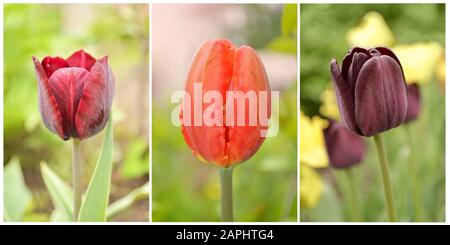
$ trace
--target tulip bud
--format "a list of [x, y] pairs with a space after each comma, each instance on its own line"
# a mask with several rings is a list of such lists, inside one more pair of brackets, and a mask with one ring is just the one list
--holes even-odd
[[[250, 92], [258, 94], [262, 92], [268, 94], [266, 100], [262, 100], [261, 96], [256, 97], [256, 103], [266, 107], [263, 114], [270, 119], [270, 88], [263, 64], [254, 50], [248, 46], [236, 47], [228, 40], [208, 40], [200, 46], [192, 62], [186, 83], [186, 92], [180, 116], [182, 123], [182, 133], [187, 144], [196, 156], [206, 161], [224, 167], [228, 167], [246, 161], [258, 150], [265, 138], [261, 133], [261, 130], [267, 130], [268, 126], [261, 124], [261, 111], [254, 111], [255, 108], [250, 106], [250, 97], [248, 103], [235, 101], [229, 98], [230, 93], [241, 92], [245, 93]], [[201, 112], [205, 113], [211, 108], [220, 113], [215, 113], [214, 124], [208, 124], [204, 120], [197, 124], [196, 118], [205, 119]], [[206, 96], [196, 106], [195, 90], [201, 85], [201, 92]], [[214, 103], [205, 102], [208, 92], [216, 93], [222, 100], [215, 99]], [[245, 124], [239, 124], [239, 106], [244, 107]], [[254, 125], [250, 123], [249, 115], [258, 115], [258, 119]], [[189, 107], [192, 111], [185, 111]], [[203, 111], [196, 111], [199, 107]]]
[[324, 130], [325, 142], [327, 151], [329, 158], [330, 165], [336, 168], [345, 168], [353, 166], [359, 163], [363, 160], [365, 153], [365, 147], [363, 139], [341, 124], [330, 119], [329, 127]]
[[409, 122], [417, 119], [418, 116], [420, 112], [420, 89], [418, 85], [419, 84], [413, 83], [408, 85], [407, 86], [407, 91], [408, 107], [405, 122]]
[[90, 137], [96, 134], [104, 128], [108, 120], [111, 108], [114, 90], [114, 78], [108, 63], [107, 56], [97, 60], [83, 50], [79, 50], [66, 59], [58, 57], [45, 57], [41, 63], [37, 58], [33, 57], [34, 64], [38, 83], [39, 107], [42, 119], [47, 128], [64, 140], [68, 140], [72, 137], [82, 139]]
[[380, 47], [367, 50], [362, 48], [355, 48], [351, 49], [344, 59], [341, 71], [335, 58], [331, 60], [331, 73], [336, 92], [341, 118], [345, 125], [357, 134], [368, 137], [398, 126], [404, 122], [407, 110], [407, 96], [405, 80], [401, 64], [393, 52], [386, 48]]

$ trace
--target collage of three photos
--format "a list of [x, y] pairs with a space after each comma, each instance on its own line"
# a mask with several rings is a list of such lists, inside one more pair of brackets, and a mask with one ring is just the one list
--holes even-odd
[[3, 222], [445, 222], [445, 4], [3, 4], [3, 104]]

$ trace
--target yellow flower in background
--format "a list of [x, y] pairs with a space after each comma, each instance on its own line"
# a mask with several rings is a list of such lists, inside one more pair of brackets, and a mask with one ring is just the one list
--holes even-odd
[[325, 146], [324, 139], [323, 130], [327, 127], [328, 123], [327, 121], [317, 116], [310, 118], [305, 115], [301, 111], [300, 116], [300, 163], [305, 164], [311, 167], [316, 168], [324, 168], [328, 166], [328, 158]]
[[380, 46], [392, 46], [395, 42], [394, 35], [385, 21], [382, 15], [377, 12], [367, 12], [364, 16], [361, 22], [355, 27], [350, 29], [347, 33], [346, 37], [348, 44], [352, 47], [356, 46], [366, 48], [370, 48]]
[[319, 201], [323, 191], [323, 182], [320, 175], [314, 168], [324, 168], [328, 166], [328, 156], [326, 150], [323, 131], [328, 125], [327, 121], [317, 116], [310, 118], [300, 111], [300, 184], [300, 200], [302, 208], [312, 208], [317, 205], [318, 201]]
[[324, 116], [335, 120], [338, 121], [340, 120], [340, 115], [338, 105], [337, 106], [336, 94], [332, 86], [328, 86], [320, 95], [321, 105], [319, 109], [320, 113]]
[[407, 83], [412, 83], [414, 82], [422, 84], [430, 82], [433, 78], [440, 58], [443, 52], [443, 49], [439, 43], [435, 42], [431, 42], [429, 43], [416, 43], [408, 45], [398, 45], [393, 48], [394, 52], [399, 59], [402, 65], [404, 71], [405, 77]]
[[324, 186], [321, 176], [313, 169], [304, 164], [300, 164], [300, 204], [302, 208], [307, 208], [307, 209], [315, 207], [320, 199], [323, 192]]
[[444, 65], [444, 75], [445, 73], [445, 61], [442, 59], [444, 51], [442, 47], [439, 43], [435, 42], [431, 42], [427, 43], [416, 43], [409, 45], [398, 45], [393, 48], [393, 50], [396, 54], [402, 64], [407, 82], [409, 83], [414, 82], [423, 83], [427, 83], [432, 79], [435, 72], [439, 74], [439, 65], [442, 65], [442, 60]]

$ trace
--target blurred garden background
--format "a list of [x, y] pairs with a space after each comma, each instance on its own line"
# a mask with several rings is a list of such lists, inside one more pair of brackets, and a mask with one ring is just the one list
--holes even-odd
[[[384, 133], [385, 142], [390, 165], [397, 216], [400, 221], [444, 221], [445, 217], [445, 94], [444, 90], [445, 78], [444, 46], [445, 40], [445, 4], [362, 4], [358, 5], [338, 4], [334, 5], [322, 4], [304, 4], [300, 6], [301, 66], [300, 88], [302, 117], [301, 122], [300, 182], [301, 221], [349, 221], [351, 214], [349, 194], [351, 188], [356, 188], [358, 207], [361, 211], [361, 221], [386, 221], [386, 215], [382, 182], [373, 139], [365, 138], [367, 149], [365, 160], [359, 165], [352, 168], [355, 183], [351, 184], [346, 171], [329, 168], [327, 159], [321, 159], [321, 153], [326, 154], [322, 139], [314, 140], [323, 137], [320, 118], [331, 118], [340, 120], [330, 73], [330, 60], [335, 56], [341, 67], [343, 58], [351, 46], [368, 47], [387, 46], [395, 52], [402, 64], [408, 84], [414, 82], [419, 84], [422, 98], [421, 111], [417, 120]], [[413, 203], [413, 191], [419, 191], [421, 195], [419, 211], [415, 210]], [[407, 127], [412, 131], [412, 149], [408, 141]], [[418, 189], [411, 188], [414, 176], [417, 180]], [[412, 160], [417, 168], [414, 175], [411, 169]]]
[[[45, 128], [39, 114], [37, 95], [37, 82], [31, 57], [35, 56], [41, 60], [48, 55], [66, 58], [79, 49], [83, 49], [97, 58], [108, 55], [111, 68], [115, 76], [115, 94], [113, 103], [114, 133], [114, 163], [110, 199], [110, 204], [115, 203], [115, 210], [109, 210], [108, 221], [148, 221], [149, 214], [148, 191], [149, 149], [148, 132], [148, 103], [149, 31], [148, 5], [85, 5], [5, 4], [4, 9], [4, 175], [4, 185], [5, 219], [11, 221], [47, 221], [56, 219], [53, 205], [40, 173], [40, 162], [43, 161], [68, 184], [71, 185], [71, 141], [65, 142]], [[83, 163], [83, 184], [86, 189], [101, 149], [103, 138], [103, 132], [95, 137], [82, 141]]]
[[297, 5], [228, 5], [210, 4], [171, 5], [153, 4], [152, 36], [153, 48], [152, 58], [153, 62], [152, 149], [152, 180], [153, 188], [152, 217], [153, 221], [220, 221], [220, 188], [218, 168], [211, 164], [204, 164], [194, 156], [184, 141], [180, 128], [171, 124], [171, 111], [178, 105], [170, 102], [172, 92], [184, 89], [191, 60], [199, 46], [206, 40], [214, 38], [227, 38], [237, 45], [249, 45], [256, 49], [266, 68], [271, 89], [280, 91], [280, 129], [277, 137], [267, 138], [257, 153], [249, 160], [234, 170], [234, 204], [236, 221], [297, 221], [297, 177], [296, 139], [297, 72], [298, 68], [296, 52], [297, 42]]

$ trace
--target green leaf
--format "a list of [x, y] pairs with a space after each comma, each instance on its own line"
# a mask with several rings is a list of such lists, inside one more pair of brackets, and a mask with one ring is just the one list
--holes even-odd
[[55, 211], [59, 214], [58, 219], [60, 221], [73, 221], [73, 192], [70, 186], [65, 183], [58, 175], [51, 170], [45, 162], [41, 162], [41, 174], [48, 191], [54, 207], [55, 207]]
[[133, 203], [139, 200], [149, 196], [149, 183], [147, 183], [142, 186], [138, 188], [134, 189], [134, 190], [124, 197], [116, 201], [109, 206], [107, 211], [107, 215], [108, 219], [109, 219], [119, 213], [131, 206]]
[[96, 166], [85, 196], [80, 209], [80, 213], [78, 219], [79, 221], [88, 222], [101, 222], [106, 221], [106, 214], [109, 198], [113, 159], [113, 139], [112, 116], [110, 117], [106, 131], [102, 152]]
[[283, 9], [283, 13], [281, 19], [281, 26], [282, 34], [286, 36], [293, 35], [297, 36], [296, 35], [297, 31], [297, 5], [295, 4], [286, 4]]
[[22, 221], [27, 208], [30, 204], [32, 200], [32, 196], [31, 192], [25, 184], [19, 160], [17, 157], [13, 157], [11, 161], [5, 166], [4, 173], [4, 199], [5, 221]]

